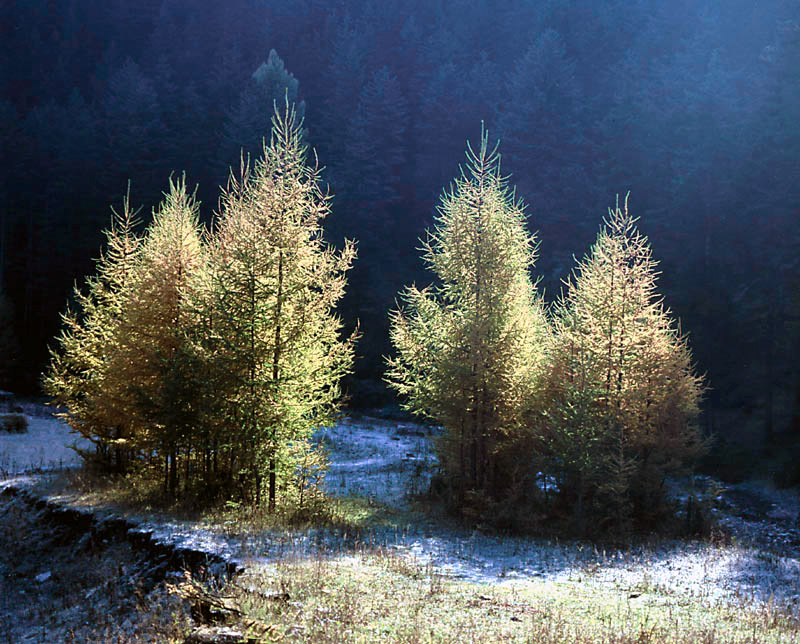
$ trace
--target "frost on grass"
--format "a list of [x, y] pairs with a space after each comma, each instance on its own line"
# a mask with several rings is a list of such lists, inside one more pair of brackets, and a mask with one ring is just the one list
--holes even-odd
[[[793, 606], [800, 604], [800, 534], [797, 523], [798, 495], [751, 485], [732, 486], [721, 497], [718, 519], [735, 537], [731, 545], [700, 542], [662, 541], [657, 546], [607, 552], [586, 544], [490, 535], [415, 521], [395, 528], [376, 528], [366, 537], [369, 546], [389, 550], [414, 565], [428, 566], [442, 576], [483, 584], [522, 585], [547, 581], [594, 585], [600, 590], [613, 589], [625, 593], [653, 592], [715, 602], [761, 601]], [[361, 497], [402, 510], [408, 509], [410, 496], [425, 491], [436, 463], [431, 441], [437, 430], [408, 422], [391, 422], [367, 417], [357, 420], [345, 419], [334, 427], [318, 430], [317, 437], [330, 453], [331, 466], [326, 479], [327, 491], [333, 495]], [[226, 526], [202, 526], [188, 522], [147, 520], [142, 521], [140, 529], [152, 533], [158, 541], [211, 553], [255, 567], [269, 567], [288, 557], [349, 556], [355, 546], [364, 547], [336, 531], [321, 529], [292, 532], [241, 533]], [[67, 446], [76, 436], [54, 419], [33, 418], [30, 434], [0, 437], [0, 452], [17, 462], [15, 472], [44, 464], [76, 462], [77, 456]]]
[[[716, 601], [746, 599], [800, 604], [800, 533], [797, 529], [797, 495], [763, 490], [758, 488], [766, 497], [758, 501], [766, 510], [764, 516], [750, 516], [750, 522], [740, 518], [741, 508], [728, 506], [719, 519], [739, 540], [732, 545], [677, 541], [662, 542], [657, 547], [608, 552], [580, 543], [509, 537], [497, 537], [475, 532], [449, 530], [435, 526], [408, 526], [405, 530], [391, 534], [375, 534], [375, 541], [422, 565], [434, 566], [444, 575], [478, 583], [495, 584], [523, 584], [532, 579], [586, 582], [634, 592], [647, 589]], [[331, 494], [364, 496], [401, 509], [407, 507], [409, 494], [424, 492], [436, 461], [431, 445], [431, 429], [419, 425], [366, 419], [357, 422], [347, 421], [322, 431], [323, 441], [330, 450], [332, 465], [326, 481]], [[771, 554], [760, 547], [767, 541], [771, 552], [781, 554]], [[782, 535], [781, 544], [773, 541], [776, 534]], [[729, 491], [732, 499], [738, 486]]]
[[409, 495], [424, 493], [428, 487], [432, 470], [436, 462], [431, 446], [430, 436], [434, 430], [414, 423], [381, 421], [367, 418], [360, 421], [344, 420], [333, 427], [320, 429], [316, 436], [330, 452], [331, 462], [326, 479], [328, 492], [340, 496], [357, 496], [369, 498], [397, 508], [406, 509]]
[[90, 443], [72, 431], [63, 423], [49, 415], [35, 414], [35, 410], [23, 408], [28, 422], [28, 431], [20, 434], [10, 434], [0, 431], [0, 479], [32, 471], [59, 469], [78, 465], [81, 461], [80, 457], [71, 446], [75, 445], [88, 450]]

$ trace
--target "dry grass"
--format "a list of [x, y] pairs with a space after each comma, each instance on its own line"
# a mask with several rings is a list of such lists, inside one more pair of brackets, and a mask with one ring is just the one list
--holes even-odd
[[[800, 624], [796, 607], [738, 599], [734, 605], [711, 600], [698, 588], [698, 597], [689, 597], [645, 581], [632, 588], [596, 582], [596, 574], [591, 568], [565, 581], [543, 578], [515, 579], [489, 585], [449, 578], [433, 566], [421, 564], [391, 548], [372, 546], [370, 536], [377, 531], [400, 530], [409, 523], [440, 521], [438, 516], [401, 512], [364, 498], [331, 498], [324, 511], [298, 519], [287, 514], [272, 516], [249, 508], [221, 505], [200, 515], [178, 507], [151, 506], [151, 487], [124, 479], [101, 481], [84, 472], [74, 472], [49, 487], [72, 492], [71, 503], [120, 508], [120, 504], [139, 516], [152, 512], [173, 518], [192, 518], [202, 525], [236, 538], [261, 532], [325, 528], [326, 533], [342, 535], [339, 542], [315, 554], [291, 553], [272, 564], [257, 564], [222, 590], [246, 615], [238, 624], [259, 642], [450, 642], [502, 642], [638, 644], [741, 643], [800, 642]], [[161, 641], [172, 641], [187, 628], [184, 616], [176, 614], [175, 621], [160, 622]]]
[[800, 622], [787, 611], [770, 605], [725, 606], [669, 594], [657, 588], [610, 588], [593, 585], [590, 580], [563, 582], [533, 580], [518, 584], [481, 585], [445, 578], [432, 567], [416, 565], [389, 550], [364, 548], [350, 554], [284, 561], [246, 574], [224, 589], [245, 614], [244, 626], [265, 641], [332, 643], [336, 642], [461, 643], [493, 642], [580, 643], [742, 643], [795, 642], [800, 640]]
[[33, 490], [37, 495], [61, 497], [72, 506], [112, 509], [117, 513], [155, 521], [161, 519], [170, 521], [179, 520], [190, 522], [199, 528], [208, 528], [234, 537], [269, 532], [290, 530], [296, 532], [321, 528], [331, 532], [345, 534], [357, 538], [362, 534], [380, 528], [393, 529], [410, 521], [420, 521], [423, 517], [418, 513], [398, 510], [364, 497], [321, 497], [301, 511], [291, 508], [278, 508], [278, 512], [271, 514], [266, 508], [228, 502], [202, 505], [191, 497], [171, 502], [165, 501], [159, 481], [136, 475], [122, 476], [103, 475], [86, 468], [63, 470], [50, 476], [41, 476]]

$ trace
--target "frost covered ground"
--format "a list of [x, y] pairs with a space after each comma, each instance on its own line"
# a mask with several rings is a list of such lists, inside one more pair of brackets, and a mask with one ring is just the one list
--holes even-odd
[[[713, 601], [756, 600], [800, 608], [800, 531], [798, 527], [798, 494], [771, 490], [765, 485], [745, 484], [731, 487], [720, 495], [719, 520], [735, 536], [730, 544], [720, 544], [674, 541], [622, 551], [603, 551], [581, 543], [490, 536], [477, 532], [450, 529], [422, 519], [397, 528], [377, 530], [369, 537], [371, 545], [384, 547], [436, 570], [440, 575], [480, 583], [523, 585], [532, 581], [577, 582], [630, 593], [657, 591], [666, 594]], [[331, 466], [326, 483], [331, 494], [364, 496], [400, 509], [408, 508], [408, 493], [425, 490], [435, 459], [431, 450], [431, 430], [419, 424], [363, 417], [320, 430], [319, 437], [330, 451]], [[352, 543], [343, 541], [342, 535], [319, 531], [285, 534], [262, 533], [230, 538], [223, 529], [206, 529], [186, 522], [142, 523], [142, 530], [153, 531], [164, 541], [223, 554], [250, 566], [270, 566], [280, 557], [309, 555], [321, 549], [346, 556]], [[0, 459], [4, 459], [7, 478], [41, 464], [76, 462], [66, 446], [75, 439], [68, 429], [53, 419], [31, 418], [31, 432], [22, 436], [0, 434]]]
[[70, 446], [74, 444], [84, 448], [89, 447], [90, 443], [69, 429], [66, 425], [53, 417], [48, 407], [34, 403], [20, 403], [28, 423], [28, 431], [20, 434], [10, 434], [0, 430], [0, 478], [25, 472], [58, 469], [78, 465], [81, 459]]

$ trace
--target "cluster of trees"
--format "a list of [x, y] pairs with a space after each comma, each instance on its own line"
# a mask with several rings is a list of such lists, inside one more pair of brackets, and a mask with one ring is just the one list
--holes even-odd
[[[308, 163], [301, 121], [286, 97], [285, 110], [274, 115], [271, 136], [253, 166], [243, 151], [239, 172], [231, 172], [211, 234], [200, 224], [196, 196], [188, 191], [185, 176], [173, 181], [142, 234], [128, 196], [106, 232], [107, 245], [84, 289], [74, 289], [75, 310], [68, 310], [43, 383], [70, 425], [97, 446], [84, 456], [119, 471], [137, 470], [160, 476], [169, 498], [200, 490], [206, 498], [233, 495], [259, 505], [265, 492], [269, 508], [302, 506], [324, 477], [325, 456], [311, 440], [314, 428], [333, 421], [341, 396], [340, 381], [352, 367], [356, 333], [342, 339], [342, 324], [336, 313], [355, 254], [353, 242], [338, 251], [324, 242], [322, 224], [330, 210], [330, 196], [320, 190], [319, 168]], [[445, 430], [436, 447], [449, 499], [462, 513], [509, 522], [547, 502], [545, 481], [556, 480], [560, 507], [571, 507], [576, 529], [583, 534], [588, 517], [600, 528], [627, 529], [633, 520], [646, 521], [660, 504], [663, 476], [697, 457], [706, 447], [695, 421], [702, 387], [685, 340], [655, 292], [655, 262], [626, 205], [613, 209], [588, 256], [580, 262], [558, 303], [549, 311], [531, 276], [538, 243], [527, 231], [525, 208], [500, 171], [500, 155], [483, 131], [478, 151], [468, 146], [466, 169], [443, 196], [436, 225], [424, 243], [424, 260], [439, 282], [422, 290], [412, 285], [401, 294], [406, 306], [390, 313], [391, 337], [397, 356], [388, 359], [387, 382], [403, 395], [408, 409], [440, 423]]]
[[415, 252], [416, 241], [430, 225], [438, 194], [481, 118], [504, 142], [504, 156], [530, 206], [533, 223], [547, 246], [536, 264], [545, 298], [555, 297], [575, 255], [583, 256], [596, 231], [595, 206], [613, 199], [609, 186], [627, 186], [638, 196], [637, 211], [665, 270], [660, 286], [677, 315], [691, 328], [694, 356], [715, 386], [707, 395], [702, 421], [721, 438], [742, 444], [734, 468], [734, 453], [716, 449], [716, 470], [744, 476], [756, 463], [749, 455], [763, 445], [793, 461], [782, 445], [795, 444], [800, 433], [800, 299], [797, 294], [800, 184], [793, 180], [800, 148], [800, 37], [800, 6], [784, 0], [609, 0], [602, 5], [580, 0], [358, 0], [229, 0], [197, 11], [189, 0], [144, 0], [132, 11], [128, 1], [31, 0], [0, 4], [0, 274], [10, 332], [0, 322], [0, 388], [36, 394], [49, 340], [58, 331], [59, 311], [75, 280], [94, 271], [90, 259], [100, 243], [106, 208], [133, 178], [132, 194], [147, 218], [160, 199], [164, 178], [182, 168], [198, 186], [199, 220], [209, 224], [220, 186], [243, 146], [257, 155], [268, 128], [272, 98], [295, 100], [336, 200], [337, 216], [325, 227], [330, 240], [358, 237], [360, 251], [339, 310], [348, 331], [360, 320], [363, 333], [352, 375], [345, 378], [352, 404], [372, 408], [394, 402], [382, 382], [383, 356], [391, 350], [386, 312], [401, 286], [425, 278]]
[[340, 396], [339, 381], [352, 365], [354, 336], [340, 339], [341, 324], [333, 309], [345, 290], [345, 275], [355, 255], [352, 243], [338, 253], [323, 241], [322, 224], [329, 211], [329, 198], [320, 190], [319, 169], [308, 164], [298, 115], [287, 103], [284, 113], [275, 112], [271, 137], [252, 167], [243, 158], [238, 176], [231, 172], [212, 235], [198, 222], [198, 205], [184, 178], [170, 181], [169, 190], [143, 234], [136, 234], [137, 220], [127, 198], [107, 233], [107, 247], [85, 289], [75, 291], [76, 310], [63, 315], [64, 326], [44, 380], [44, 389], [64, 408], [65, 421], [97, 446], [96, 454], [106, 467], [162, 472], [164, 491], [171, 497], [200, 489], [205, 495], [232, 494], [259, 504], [265, 491], [271, 512], [280, 504], [302, 505], [324, 474], [324, 457], [310, 441], [313, 427], [332, 421]]
[[439, 282], [424, 289], [409, 286], [401, 296], [405, 306], [393, 312], [391, 337], [397, 355], [389, 360], [388, 381], [405, 399], [407, 409], [441, 424], [445, 430], [437, 446], [448, 499], [459, 510], [496, 523], [513, 524], [537, 508], [548, 511], [547, 482], [555, 482], [559, 507], [569, 509], [574, 528], [583, 535], [589, 518], [595, 529], [627, 532], [632, 522], [649, 526], [663, 508], [663, 476], [681, 468], [704, 452], [706, 445], [696, 421], [704, 381], [694, 371], [685, 336], [675, 326], [657, 294], [655, 264], [646, 238], [639, 233], [625, 203], [612, 209], [588, 255], [578, 265], [556, 305], [549, 312], [529, 275], [536, 258], [536, 240], [526, 231], [524, 208], [501, 174], [498, 149], [489, 150], [485, 133], [477, 153], [469, 147], [467, 168], [442, 199], [436, 224], [423, 247], [425, 261]]

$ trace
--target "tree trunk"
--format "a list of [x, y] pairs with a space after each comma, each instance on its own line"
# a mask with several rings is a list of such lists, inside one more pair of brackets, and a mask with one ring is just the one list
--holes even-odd
[[584, 511], [583, 504], [584, 506], [585, 487], [583, 474], [579, 473], [578, 478], [576, 512], [575, 520], [578, 537], [582, 538], [585, 533]]
[[173, 443], [170, 447], [170, 457], [169, 478], [170, 496], [174, 499], [177, 495], [177, 484], [178, 480], [177, 471], [177, 449]]
[[[280, 373], [279, 368], [279, 362], [281, 358], [281, 312], [283, 300], [283, 251], [281, 250], [279, 254], [278, 271], [278, 286], [275, 319], [275, 329], [272, 376], [273, 384], [277, 392]], [[275, 442], [275, 427], [273, 426], [270, 446], [271, 454], [269, 464], [269, 513], [274, 512], [276, 500], [276, 474], [275, 470], [276, 466], [275, 453], [276, 449]]]

